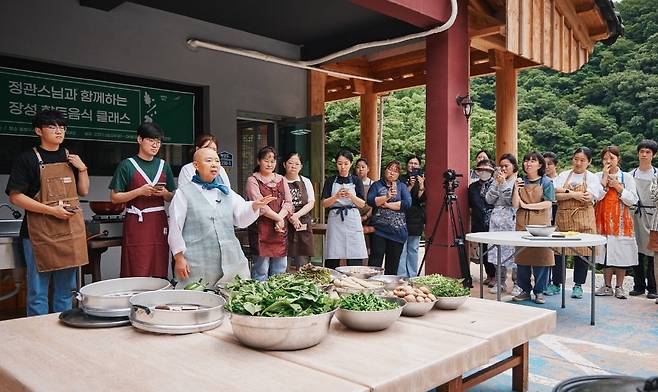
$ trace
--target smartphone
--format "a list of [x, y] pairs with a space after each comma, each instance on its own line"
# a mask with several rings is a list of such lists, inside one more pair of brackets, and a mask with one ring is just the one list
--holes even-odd
[[67, 211], [73, 213], [77, 212], [79, 208], [71, 205], [64, 205], [63, 208]]
[[155, 188], [161, 191], [165, 189], [166, 189], [166, 182], [158, 182], [157, 184], [156, 182]]
[[303, 224], [298, 228], [297, 227], [296, 231], [306, 231], [308, 227], [308, 225], [307, 224]]

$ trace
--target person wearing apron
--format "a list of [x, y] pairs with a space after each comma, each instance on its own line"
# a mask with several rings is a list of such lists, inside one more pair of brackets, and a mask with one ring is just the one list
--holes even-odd
[[[633, 221], [630, 206], [636, 205], [638, 198], [633, 177], [628, 173], [624, 173], [619, 169], [620, 149], [616, 146], [609, 146], [602, 151], [603, 172], [596, 173], [606, 192], [604, 196], [595, 206], [595, 214], [598, 234], [607, 236], [607, 243], [604, 261], [604, 285], [596, 290], [595, 294], [601, 296], [614, 296], [619, 299], [627, 299], [626, 292], [623, 285], [626, 269], [637, 264], [637, 258], [638, 248], [634, 233]], [[616, 285], [613, 292], [611, 284], [613, 272], [616, 276]]]
[[656, 213], [656, 208], [651, 199], [650, 186], [658, 174], [658, 169], [652, 166], [652, 160], [658, 149], [658, 144], [652, 140], [642, 140], [637, 147], [639, 162], [639, 167], [634, 169], [631, 173], [635, 181], [638, 197], [638, 202], [633, 209], [633, 221], [638, 250], [638, 265], [633, 267], [634, 287], [628, 295], [637, 296], [647, 294], [647, 298], [652, 299], [658, 298], [656, 282], [654, 275], [654, 252], [649, 249], [649, 240], [651, 224], [653, 217]]
[[257, 154], [257, 165], [253, 173], [247, 180], [245, 189], [247, 200], [256, 201], [268, 196], [276, 198], [261, 209], [261, 215], [256, 222], [249, 227], [248, 232], [251, 251], [253, 257], [252, 278], [261, 281], [267, 280], [269, 276], [284, 273], [287, 267], [287, 220], [293, 214], [292, 197], [284, 177], [274, 172], [276, 168], [276, 152], [273, 147], [265, 146]]
[[[511, 154], [503, 154], [499, 160], [499, 167], [494, 176], [494, 183], [489, 188], [485, 197], [487, 203], [494, 206], [491, 215], [489, 229], [490, 232], [501, 231], [511, 231], [515, 230], [516, 209], [512, 205], [512, 195], [518, 169], [516, 157]], [[502, 283], [500, 288], [495, 284], [490, 288], [489, 292], [495, 294], [500, 290], [505, 293], [506, 287], [507, 267], [512, 268], [512, 278], [514, 285], [512, 292], [513, 296], [519, 294], [521, 289], [517, 287], [516, 265], [514, 262], [514, 246], [501, 246], [501, 269], [500, 274]], [[491, 247], [489, 253], [489, 260], [497, 265], [498, 247]]]
[[[558, 204], [555, 221], [558, 230], [564, 232], [571, 231], [596, 234], [596, 224], [593, 203], [602, 198], [604, 193], [602, 186], [596, 175], [586, 169], [592, 161], [592, 151], [586, 147], [579, 147], [572, 156], [572, 169], [560, 173], [554, 182]], [[588, 264], [578, 255], [591, 256], [591, 251], [586, 247], [573, 249], [565, 249], [565, 255], [574, 255], [574, 287], [571, 294], [572, 298], [581, 299], [583, 294], [582, 287], [587, 278]]]
[[368, 256], [359, 209], [365, 206], [365, 197], [362, 181], [356, 176], [349, 174], [353, 159], [352, 153], [346, 150], [340, 150], [335, 158], [338, 174], [326, 179], [323, 187], [322, 198], [323, 207], [328, 210], [324, 251], [325, 266], [329, 268], [336, 268], [339, 264], [340, 259], [346, 259], [348, 265], [360, 265]]
[[157, 156], [164, 135], [156, 123], [142, 123], [137, 130], [138, 154], [121, 162], [117, 168], [109, 186], [111, 202], [116, 203], [126, 203], [127, 207], [123, 225], [121, 263], [120, 277], [154, 277], [167, 278], [169, 269], [168, 223], [164, 205], [164, 201], [170, 201], [176, 188], [172, 171], [169, 165]]
[[312, 220], [311, 213], [314, 207], [315, 201], [314, 191], [311, 183], [309, 179], [299, 174], [303, 166], [299, 154], [295, 152], [289, 153], [284, 161], [285, 175], [286, 181], [290, 190], [294, 209], [294, 213], [290, 216], [288, 224], [288, 261], [291, 267], [298, 268], [307, 263], [314, 254], [314, 245], [312, 227], [311, 229]]
[[[555, 295], [560, 293], [562, 284], [561, 255], [556, 253], [554, 255], [554, 263], [549, 272], [548, 285], [542, 294], [549, 296]], [[554, 183], [554, 182], [558, 175], [557, 170], [558, 158], [555, 153], [549, 151], [542, 154], [546, 164], [546, 176]], [[555, 219], [557, 211], [557, 203], [555, 199], [552, 208], [552, 213], [551, 224], [555, 226]]]
[[53, 295], [52, 310], [58, 313], [72, 308], [71, 290], [76, 288], [77, 267], [88, 264], [86, 234], [84, 220], [78, 197], [87, 195], [89, 188], [89, 179], [86, 166], [79, 156], [70, 153], [61, 146], [66, 134], [66, 121], [60, 112], [52, 110], [39, 112], [33, 119], [33, 127], [40, 140], [39, 146], [24, 152], [14, 159], [6, 188], [6, 192], [11, 203], [27, 212], [22, 224], [20, 234], [26, 266], [27, 280], [27, 316], [43, 315], [49, 312], [48, 295], [51, 278]]
[[[364, 189], [364, 194], [367, 195], [370, 187], [374, 181], [368, 177], [369, 172], [369, 168], [368, 161], [364, 158], [358, 158], [355, 163], [355, 173], [360, 180], [362, 181]], [[359, 209], [361, 214], [361, 219], [364, 225], [369, 225], [369, 220], [372, 214], [372, 207], [366, 204], [364, 207]]]
[[369, 190], [367, 198], [368, 204], [373, 207], [373, 215], [370, 223], [375, 227], [375, 231], [371, 237], [371, 249], [368, 266], [381, 267], [384, 262], [384, 275], [396, 275], [398, 270], [401, 255], [408, 233], [405, 211], [411, 206], [411, 196], [406, 184], [398, 180], [401, 168], [400, 162], [394, 160], [387, 164], [384, 171], [384, 178], [373, 183]]
[[420, 157], [415, 155], [407, 158], [407, 174], [399, 180], [406, 185], [411, 197], [411, 206], [405, 212], [408, 236], [402, 250], [397, 275], [412, 277], [417, 276], [418, 270], [418, 253], [421, 237], [424, 231], [425, 223], [425, 178], [424, 174], [421, 170]]
[[[209, 148], [216, 152], [218, 149], [217, 140], [214, 135], [207, 133], [197, 134], [195, 141], [194, 153], [195, 152], [202, 148]], [[197, 173], [193, 162], [190, 162], [181, 167], [177, 180], [178, 189], [191, 181], [192, 177]], [[231, 188], [230, 180], [226, 171], [223, 167], [220, 166], [218, 174], [219, 180], [225, 185]]]
[[275, 199], [271, 196], [255, 202], [246, 202], [221, 181], [219, 174], [220, 162], [217, 154], [213, 149], [204, 148], [196, 151], [193, 164], [198, 173], [192, 177], [191, 182], [180, 187], [173, 198], [169, 210], [170, 216], [168, 241], [175, 260], [176, 289], [180, 289], [191, 283], [200, 281], [210, 288], [219, 283], [228, 282], [237, 276], [247, 280], [250, 276], [248, 262], [244, 254], [240, 243], [235, 234], [234, 227], [246, 227], [257, 219], [261, 207]]
[[[468, 199], [470, 211], [470, 221], [471, 225], [470, 230], [472, 233], [489, 231], [489, 224], [493, 206], [486, 202], [486, 194], [488, 190], [494, 183], [493, 174], [495, 170], [495, 163], [487, 158], [478, 162], [475, 170], [478, 175], [479, 180], [468, 185]], [[488, 287], [492, 287], [496, 282], [495, 270], [497, 266], [491, 262], [487, 252], [481, 257], [483, 262], [487, 277], [482, 283]], [[478, 243], [469, 242], [471, 250], [471, 254], [477, 257], [478, 263], [480, 259], [479, 255], [481, 248]]]
[[[524, 155], [523, 166], [526, 176], [517, 179], [512, 201], [513, 206], [517, 208], [516, 225], [516, 231], [525, 231], [527, 225], [551, 225], [552, 206], [555, 199], [555, 193], [552, 181], [545, 174], [546, 163], [541, 153], [534, 151]], [[535, 294], [534, 302], [538, 304], [545, 304], [544, 294], [543, 294], [548, 282], [548, 274], [555, 261], [554, 254], [551, 249], [543, 248], [526, 248], [518, 253], [515, 258], [518, 270], [517, 274], [518, 284], [522, 289], [521, 293], [512, 298], [516, 301], [522, 301], [531, 299], [531, 291]], [[534, 288], [531, 284], [531, 273], [534, 277]]]

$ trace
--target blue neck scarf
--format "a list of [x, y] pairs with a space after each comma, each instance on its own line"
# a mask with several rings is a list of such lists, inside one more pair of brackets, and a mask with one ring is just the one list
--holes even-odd
[[206, 182], [202, 180], [198, 174], [196, 174], [192, 177], [191, 182], [201, 185], [202, 188], [207, 190], [214, 189], [218, 189], [227, 196], [230, 190], [228, 186], [222, 184], [218, 178], [214, 178], [212, 182]]

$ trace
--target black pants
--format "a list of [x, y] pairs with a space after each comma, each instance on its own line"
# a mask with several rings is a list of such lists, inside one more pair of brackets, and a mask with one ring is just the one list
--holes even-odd
[[483, 255], [482, 259], [487, 278], [495, 278], [496, 274], [496, 266], [495, 264], [488, 261], [488, 253], [484, 255]]
[[400, 243], [392, 240], [386, 239], [373, 233], [371, 236], [371, 251], [368, 262], [369, 266], [381, 266], [385, 256], [386, 258], [386, 263], [384, 267], [384, 274], [389, 275], [397, 275], [398, 266], [404, 243]]
[[562, 278], [562, 266], [561, 261], [562, 255], [555, 254], [554, 257], [555, 265], [551, 267], [551, 275], [550, 282], [554, 285], [559, 286], [563, 283]]
[[[334, 269], [339, 266], [340, 260], [341, 259], [325, 259], [324, 264], [325, 267], [329, 268]], [[362, 264], [362, 260], [364, 259], [347, 259], [347, 265], [350, 266], [361, 266]]]
[[[638, 265], [633, 267], [634, 277], [634, 291], [642, 292], [647, 291], [650, 293], [656, 293], [656, 283], [654, 273], [654, 257], [648, 256], [638, 252]], [[645, 258], [648, 262], [644, 263]]]
[[[579, 256], [574, 256], [574, 283], [581, 285], [585, 283], [587, 278], [589, 265], [587, 264], [586, 259]], [[563, 274], [560, 270], [560, 276]]]

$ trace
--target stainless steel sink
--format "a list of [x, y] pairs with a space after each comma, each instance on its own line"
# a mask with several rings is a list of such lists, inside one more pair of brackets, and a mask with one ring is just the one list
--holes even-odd
[[22, 220], [0, 220], [0, 270], [7, 269], [12, 269], [25, 266], [22, 252], [20, 245], [20, 240], [19, 236]]

